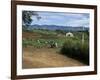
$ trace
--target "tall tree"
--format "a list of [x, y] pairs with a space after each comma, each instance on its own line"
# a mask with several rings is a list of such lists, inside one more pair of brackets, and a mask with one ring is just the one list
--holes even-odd
[[24, 23], [22, 23], [26, 29], [27, 29], [27, 28], [32, 22], [33, 21], [32, 16], [36, 16], [38, 20], [41, 19], [41, 18], [37, 12], [35, 11], [22, 11], [22, 22]]

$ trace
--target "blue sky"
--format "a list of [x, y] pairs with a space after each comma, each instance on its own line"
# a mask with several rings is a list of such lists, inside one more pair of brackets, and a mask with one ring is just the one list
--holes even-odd
[[90, 18], [88, 13], [74, 13], [60, 12], [50, 12], [39, 11], [36, 13], [38, 13], [40, 17], [41, 15], [41, 19], [38, 20], [36, 17], [37, 16], [32, 16], [33, 22], [30, 24], [32, 25], [36, 24], [41, 25], [51, 25], [66, 26], [70, 26], [74, 27], [79, 26], [89, 27], [89, 23], [90, 19], [89, 21]]

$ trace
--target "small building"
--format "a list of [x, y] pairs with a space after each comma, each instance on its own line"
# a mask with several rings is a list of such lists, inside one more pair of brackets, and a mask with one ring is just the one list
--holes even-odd
[[67, 34], [66, 32], [66, 37], [74, 37], [73, 33], [69, 32]]

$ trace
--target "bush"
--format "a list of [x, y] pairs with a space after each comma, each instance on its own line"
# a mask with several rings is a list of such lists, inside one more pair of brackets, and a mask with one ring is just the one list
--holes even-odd
[[89, 47], [88, 43], [81, 44], [83, 43], [80, 43], [82, 42], [69, 40], [64, 43], [62, 48], [61, 49], [61, 53], [67, 56], [78, 60], [88, 65], [89, 65]]

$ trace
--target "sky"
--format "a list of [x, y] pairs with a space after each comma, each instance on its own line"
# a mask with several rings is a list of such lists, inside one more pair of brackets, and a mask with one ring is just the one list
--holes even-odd
[[32, 21], [31, 25], [37, 24], [40, 25], [52, 25], [65, 26], [69, 26], [76, 27], [80, 26], [89, 27], [89, 23], [90, 19], [89, 21], [90, 17], [88, 13], [75, 13], [61, 12], [52, 12], [38, 11], [37, 13], [41, 18], [42, 19], [37, 19], [37, 17], [36, 16], [32, 16], [33, 21]]

